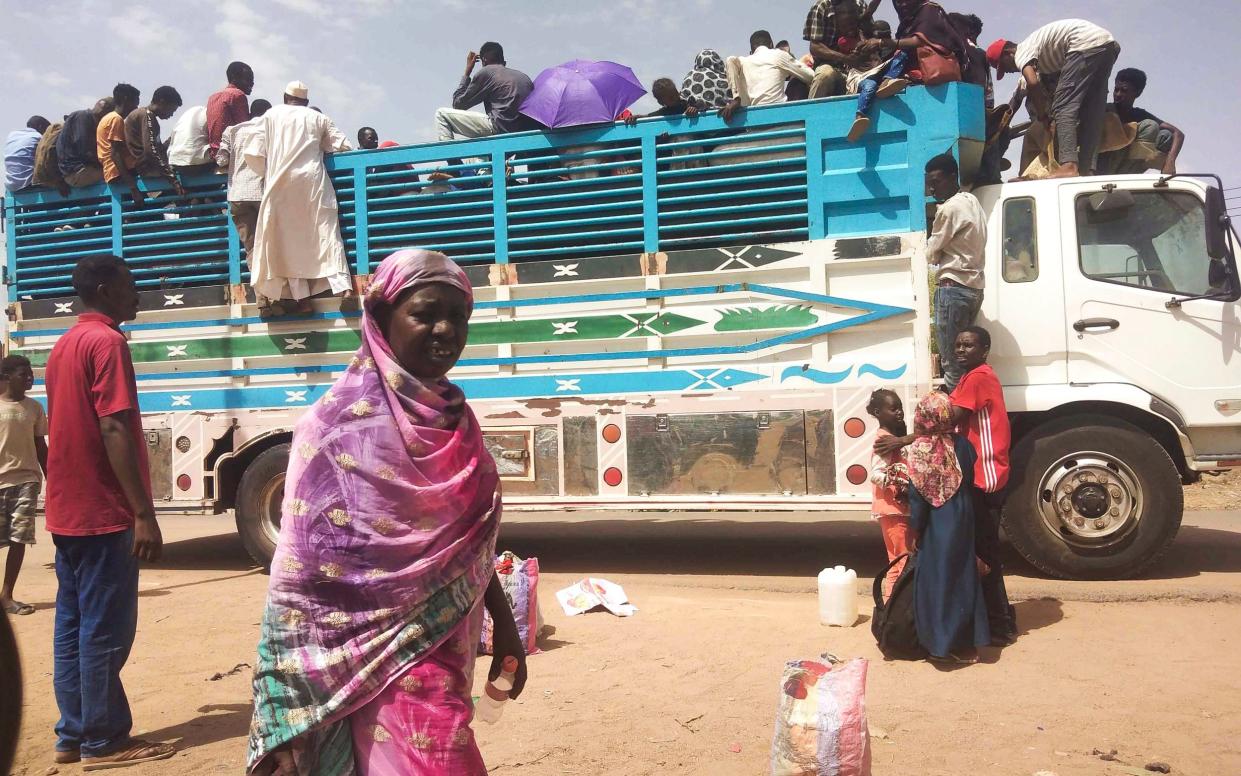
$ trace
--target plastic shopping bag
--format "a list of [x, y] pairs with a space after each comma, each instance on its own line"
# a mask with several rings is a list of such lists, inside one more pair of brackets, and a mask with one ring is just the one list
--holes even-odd
[[866, 717], [865, 692], [867, 661], [860, 658], [832, 665], [818, 661], [794, 661], [787, 663], [782, 677], [775, 731], [771, 753], [771, 776], [871, 776], [870, 739]]
[[[543, 627], [543, 621], [538, 602], [539, 567], [537, 557], [524, 560], [507, 551], [496, 557], [496, 570], [509, 605], [513, 613], [520, 637], [528, 655], [539, 652], [536, 644], [539, 633]], [[484, 620], [480, 640], [480, 653], [493, 654], [493, 622], [489, 612], [484, 611]]]

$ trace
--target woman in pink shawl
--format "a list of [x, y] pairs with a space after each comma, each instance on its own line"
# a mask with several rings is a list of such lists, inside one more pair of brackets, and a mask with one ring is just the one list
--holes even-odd
[[247, 765], [248, 773], [313, 776], [484, 775], [486, 769], [470, 729], [472, 675], [484, 605], [496, 623], [496, 647], [490, 675], [494, 679], [506, 654], [520, 661], [511, 696], [519, 695], [525, 681], [525, 657], [514, 620], [494, 571], [494, 551], [501, 510], [499, 479], [475, 418], [459, 388], [444, 379], [465, 346], [473, 292], [463, 271], [441, 253], [404, 249], [389, 256], [377, 269], [365, 298], [361, 345], [345, 374], [298, 423], [294, 435], [278, 546], [274, 557], [254, 679], [254, 710]]

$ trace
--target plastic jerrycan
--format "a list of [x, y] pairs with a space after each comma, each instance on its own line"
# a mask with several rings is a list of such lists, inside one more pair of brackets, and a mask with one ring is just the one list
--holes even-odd
[[841, 565], [825, 569], [818, 575], [819, 613], [821, 624], [848, 627], [855, 625], [859, 615], [857, 591], [858, 580], [856, 572]]

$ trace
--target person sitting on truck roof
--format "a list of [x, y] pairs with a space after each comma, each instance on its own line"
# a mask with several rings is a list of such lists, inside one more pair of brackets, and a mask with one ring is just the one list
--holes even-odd
[[136, 108], [124, 120], [125, 136], [130, 152], [136, 158], [135, 173], [143, 177], [162, 178], [170, 182], [178, 195], [184, 196], [185, 191], [169, 164], [165, 144], [161, 141], [159, 120], [168, 120], [182, 106], [182, 98], [174, 87], [162, 86], [155, 90], [149, 106]]
[[372, 127], [366, 126], [358, 130], [357, 136], [359, 149], [372, 150], [379, 148], [379, 138], [376, 130]]
[[5, 186], [9, 191], [14, 192], [28, 187], [32, 184], [35, 160], [35, 150], [51, 122], [41, 116], [33, 116], [27, 122], [25, 128], [11, 132], [6, 139], [4, 152]]
[[330, 290], [334, 294], [350, 294], [352, 287], [339, 224], [337, 200], [323, 160], [324, 154], [353, 150], [344, 135], [328, 117], [308, 107], [308, 87], [298, 80], [286, 85], [283, 105], [274, 107], [263, 116], [263, 147], [260, 153], [247, 154], [247, 161], [265, 179], [255, 236], [251, 284], [257, 296], [271, 300], [270, 313], [279, 316], [287, 310], [277, 300], [295, 300], [297, 313], [311, 313], [310, 297]]
[[[928, 0], [893, 0], [900, 22], [892, 45], [896, 49], [887, 65], [877, 73], [871, 73], [858, 87], [859, 99], [858, 112], [847, 138], [852, 142], [859, 140], [869, 128], [871, 121], [868, 114], [871, 90], [875, 96], [889, 96], [898, 92], [912, 80], [921, 80], [917, 50], [929, 43], [955, 57], [959, 65], [964, 68], [968, 60], [967, 46], [964, 39], [952, 25], [942, 7]], [[869, 39], [858, 46], [853, 56], [863, 56], [870, 50], [887, 45], [876, 39]]]
[[212, 159], [219, 146], [224, 130], [233, 125], [248, 121], [251, 117], [248, 97], [253, 89], [255, 78], [252, 68], [244, 62], [234, 61], [229, 64], [226, 70], [228, 85], [210, 96], [206, 105], [206, 128], [208, 144], [210, 149], [208, 160]]
[[141, 92], [131, 84], [119, 83], [113, 90], [115, 109], [101, 119], [96, 131], [97, 151], [103, 170], [103, 178], [106, 183], [120, 182], [129, 189], [135, 205], [141, 207], [145, 201], [145, 195], [138, 187], [134, 172], [138, 161], [126, 141], [124, 119], [139, 106]]
[[1099, 171], [1104, 174], [1140, 173], [1158, 166], [1165, 175], [1175, 174], [1178, 157], [1186, 136], [1179, 128], [1162, 120], [1144, 109], [1135, 106], [1136, 99], [1142, 95], [1147, 85], [1147, 73], [1135, 68], [1124, 68], [1116, 74], [1113, 92], [1113, 103], [1108, 106], [1109, 110], [1115, 112], [1123, 124], [1135, 123], [1137, 127], [1136, 139], [1127, 148], [1100, 155]]
[[197, 175], [215, 171], [215, 163], [211, 152], [207, 128], [207, 114], [205, 106], [192, 106], [185, 110], [170, 134], [168, 150], [168, 156], [171, 167], [180, 175]]
[[750, 37], [751, 55], [744, 57], [729, 57], [726, 61], [726, 70], [732, 95], [732, 99], [721, 109], [720, 114], [725, 121], [729, 121], [738, 109], [748, 106], [757, 106], [782, 103], [786, 101], [785, 82], [791, 78], [796, 78], [808, 84], [814, 80], [814, 71], [785, 51], [775, 48], [771, 34], [765, 30], [757, 30]]
[[851, 4], [846, 3], [839, 6], [836, 13], [838, 36], [836, 44], [838, 50], [847, 55], [843, 68], [846, 76], [846, 92], [859, 95], [856, 119], [847, 138], [852, 141], [859, 139], [869, 126], [868, 110], [875, 99], [895, 95], [910, 83], [904, 76], [909, 55], [897, 50], [889, 25], [885, 22], [873, 22], [872, 29], [888, 32], [886, 38], [877, 37], [869, 38], [864, 37], [859, 18]]
[[[451, 108], [439, 108], [435, 113], [438, 139], [444, 141], [456, 138], [475, 138], [539, 128], [539, 123], [519, 113], [522, 104], [533, 89], [533, 83], [526, 73], [507, 67], [502, 46], [496, 42], [484, 42], [477, 53], [470, 51], [467, 56], [465, 72], [453, 96]], [[469, 109], [481, 103], [484, 107], [484, 114]], [[484, 66], [475, 73], [474, 69], [479, 62]]]
[[683, 100], [701, 111], [716, 110], [724, 107], [730, 100], [731, 94], [723, 58], [714, 49], [703, 49], [696, 56], [693, 66], [683, 80], [680, 93]]
[[85, 187], [102, 182], [102, 166], [98, 156], [97, 127], [100, 120], [114, 109], [114, 99], [109, 96], [99, 99], [92, 108], [76, 111], [66, 116], [56, 147], [59, 170], [67, 184], [72, 187]]
[[56, 189], [63, 197], [67, 197], [71, 194], [70, 188], [60, 172], [56, 145], [64, 125], [63, 122], [56, 122], [49, 125], [48, 129], [44, 131], [35, 149], [33, 170], [32, 185]]
[[1044, 124], [1054, 124], [1057, 168], [1051, 171], [1048, 177], [1057, 178], [1091, 174], [1095, 172], [1107, 100], [1107, 89], [1112, 69], [1120, 53], [1120, 46], [1111, 33], [1099, 26], [1081, 19], [1069, 19], [1051, 23], [1039, 28], [1018, 45], [1001, 38], [992, 43], [987, 52], [988, 60], [1001, 80], [1007, 73], [1020, 73], [1026, 85], [1026, 101], [1035, 120]]
[[670, 78], [660, 78], [652, 83], [651, 93], [661, 107], [641, 117], [629, 112], [624, 121], [627, 125], [632, 126], [636, 124], [639, 118], [684, 115], [691, 118], [697, 116], [699, 112], [698, 108], [686, 100]]
[[[216, 158], [217, 165], [228, 174], [228, 201], [230, 214], [244, 250], [248, 269], [254, 273], [254, 243], [259, 211], [264, 189], [263, 176], [252, 167], [249, 156], [262, 156], [263, 136], [263, 117], [272, 106], [267, 100], [257, 99], [250, 104], [251, 120], [228, 127], [224, 132]], [[261, 315], [268, 302], [260, 296], [257, 300]]]
[[986, 234], [986, 215], [976, 197], [960, 189], [958, 163], [949, 152], [930, 159], [925, 168], [927, 191], [938, 203], [927, 247], [927, 260], [938, 268], [934, 301], [935, 323], [939, 353], [946, 389], [950, 391], [956, 387], [962, 373], [952, 354], [958, 333], [974, 323], [983, 299]]
[[812, 99], [842, 95], [845, 91], [849, 56], [837, 48], [840, 33], [837, 24], [837, 14], [842, 7], [847, 6], [856, 11], [864, 33], [868, 35], [872, 32], [871, 20], [882, 0], [871, 0], [868, 4], [862, 0], [817, 0], [808, 13], [802, 35], [809, 44], [813, 65], [814, 76], [809, 85], [808, 97]]

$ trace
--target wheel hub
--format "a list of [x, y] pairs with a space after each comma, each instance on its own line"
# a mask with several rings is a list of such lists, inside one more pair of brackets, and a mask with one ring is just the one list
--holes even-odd
[[1083, 453], [1061, 459], [1046, 471], [1040, 485], [1040, 512], [1047, 526], [1067, 543], [1086, 548], [1104, 547], [1121, 540], [1134, 529], [1141, 515], [1143, 496], [1140, 484], [1130, 468], [1118, 459], [1104, 453]]

